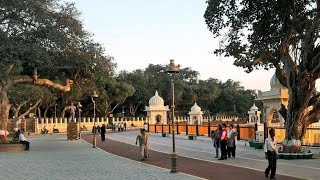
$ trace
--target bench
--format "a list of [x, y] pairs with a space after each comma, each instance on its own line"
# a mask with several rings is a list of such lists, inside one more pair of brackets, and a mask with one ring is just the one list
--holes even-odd
[[25, 146], [22, 144], [18, 144], [19, 143], [15, 144], [0, 144], [0, 152], [21, 152], [25, 151]]
[[189, 134], [188, 137], [189, 140], [196, 140], [196, 138], [197, 136], [193, 134]]

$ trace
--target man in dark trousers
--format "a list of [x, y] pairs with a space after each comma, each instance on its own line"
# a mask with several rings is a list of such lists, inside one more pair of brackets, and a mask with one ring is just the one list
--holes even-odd
[[264, 147], [265, 155], [266, 159], [268, 159], [268, 166], [265, 171], [265, 176], [268, 177], [269, 175], [270, 169], [271, 171], [270, 179], [276, 179], [275, 176], [276, 172], [277, 156], [277, 143], [275, 139], [274, 140], [275, 132], [275, 131], [272, 127], [269, 131], [270, 137], [268, 138], [266, 138]]
[[227, 159], [227, 147], [228, 135], [226, 125], [224, 122], [222, 125], [222, 131], [220, 131], [220, 141], [221, 157], [217, 160], [222, 160]]
[[22, 131], [18, 130], [18, 132], [17, 132], [19, 135], [19, 139], [20, 143], [25, 145], [25, 150], [28, 151], [29, 151], [30, 142], [28, 141], [27, 140]]
[[101, 137], [101, 141], [105, 141], [105, 138], [106, 128], [105, 124], [102, 124], [100, 131]]

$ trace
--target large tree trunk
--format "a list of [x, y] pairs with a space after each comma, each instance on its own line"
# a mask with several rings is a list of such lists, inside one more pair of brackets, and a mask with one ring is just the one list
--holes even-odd
[[301, 142], [303, 138], [307, 127], [311, 124], [307, 117], [310, 110], [308, 109], [310, 100], [313, 95], [315, 88], [315, 81], [311, 74], [302, 73], [298, 75], [289, 74], [291, 80], [294, 84], [288, 87], [289, 96], [289, 100], [286, 121], [285, 125], [286, 129], [286, 137], [283, 144], [283, 148], [284, 152], [294, 153], [301, 152]]
[[0, 107], [0, 130], [7, 130], [7, 126], [9, 115], [9, 113], [11, 105], [9, 102], [9, 100], [7, 94], [5, 90], [5, 88], [0, 88], [1, 89], [3, 90], [0, 93], [1, 102]]

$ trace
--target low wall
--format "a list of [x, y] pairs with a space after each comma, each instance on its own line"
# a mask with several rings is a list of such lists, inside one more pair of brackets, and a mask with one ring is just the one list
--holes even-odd
[[[209, 128], [208, 125], [197, 125], [179, 124], [175, 124], [175, 133], [182, 134], [193, 134], [197, 136], [202, 136], [200, 135], [209, 136], [210, 132], [211, 131], [215, 130], [219, 127], [216, 125], [211, 125]], [[304, 138], [302, 142], [302, 145], [311, 146], [320, 146], [320, 128], [307, 128], [307, 130]], [[235, 129], [237, 129], [239, 139], [244, 140], [255, 139], [255, 129], [254, 125], [249, 125], [239, 124], [239, 127], [234, 126]], [[170, 134], [172, 129], [172, 125], [162, 124], [150, 124], [149, 127], [149, 132], [154, 133], [166, 133]], [[280, 127], [271, 127], [274, 128], [275, 130], [275, 138], [278, 142], [282, 143], [285, 138], [285, 129]], [[269, 131], [270, 127], [267, 128]]]
[[[320, 146], [320, 128], [307, 128], [306, 133], [302, 141], [302, 145], [311, 146]], [[275, 129], [275, 140], [276, 138], [278, 142], [282, 143], [285, 138], [285, 129], [282, 127], [273, 127], [271, 128]], [[268, 127], [268, 131], [270, 128], [271, 127]]]
[[[40, 134], [44, 127], [51, 133], [53, 132], [53, 128], [58, 129], [60, 133], [66, 133], [67, 131], [67, 126], [70, 122], [74, 122], [69, 119], [65, 118], [65, 119], [60, 118], [52, 119], [54, 118], [40, 119], [30, 118], [26, 118], [21, 121], [22, 122], [18, 124], [18, 129], [24, 129], [27, 133], [34, 134]], [[96, 118], [96, 120], [95, 124], [100, 126], [103, 124], [108, 125], [122, 123], [126, 123], [127, 128], [132, 126], [131, 125], [135, 127], [143, 127], [143, 125], [146, 121], [146, 119], [144, 118], [132, 117], [125, 117], [123, 118]], [[92, 118], [81, 118], [80, 121], [74, 120], [79, 124], [79, 128], [85, 126], [89, 132], [90, 131], [91, 131], [94, 125], [94, 119]], [[9, 120], [7, 129], [10, 133], [14, 131], [15, 124], [13, 120]]]

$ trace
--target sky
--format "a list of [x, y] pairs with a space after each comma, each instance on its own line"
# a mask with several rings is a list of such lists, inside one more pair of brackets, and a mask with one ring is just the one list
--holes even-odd
[[250, 73], [245, 73], [243, 68], [237, 67], [233, 65], [233, 59], [229, 58], [219, 57], [212, 53], [214, 49], [218, 47], [219, 39], [215, 39], [212, 33], [208, 30], [203, 16], [206, 8], [205, 0], [163, 0], [159, 1], [145, 0], [68, 0], [68, 2], [75, 2], [76, 7], [82, 13], [80, 17], [84, 24], [84, 29], [93, 34], [93, 39], [103, 45], [107, 55], [113, 56], [117, 65], [116, 71], [126, 70], [130, 72], [137, 69], [144, 69], [150, 64], [159, 64], [164, 65], [169, 64], [170, 59], [175, 59], [175, 64], [180, 64], [182, 68], [190, 67], [191, 69], [200, 73], [199, 79], [205, 80], [209, 78], [213, 78], [218, 79], [224, 82], [229, 79], [240, 82], [240, 85], [248, 89], [260, 90], [265, 91], [270, 90], [270, 80], [275, 70], [268, 71], [264, 70], [254, 71]]

